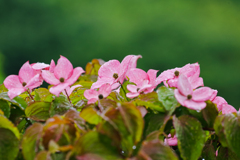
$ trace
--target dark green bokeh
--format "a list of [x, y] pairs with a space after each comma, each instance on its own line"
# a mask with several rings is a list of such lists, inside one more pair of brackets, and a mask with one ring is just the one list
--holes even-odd
[[101, 58], [105, 60], [115, 59], [122, 60], [127, 54], [139, 54], [144, 57], [138, 61], [138, 67], [145, 70], [152, 69], [157, 69], [161, 72], [167, 69], [184, 66], [187, 63], [193, 63], [198, 62], [201, 66], [201, 75], [204, 79], [205, 85], [218, 90], [218, 95], [223, 96], [229, 103], [238, 109], [240, 93], [240, 75], [238, 71], [240, 67], [240, 3], [236, 0], [197, 0], [193, 1], [187, 0], [151, 0], [147, 1], [141, 0], [122, 1], [96, 0], [73, 0], [69, 1], [63, 0], [0, 0], [0, 50], [5, 57], [4, 66], [5, 75], [13, 74], [17, 74], [20, 67], [29, 59], [30, 63], [39, 62], [50, 63], [51, 59], [57, 60], [61, 54], [66, 57], [73, 63], [74, 67], [79, 66], [83, 67], [94, 58]]

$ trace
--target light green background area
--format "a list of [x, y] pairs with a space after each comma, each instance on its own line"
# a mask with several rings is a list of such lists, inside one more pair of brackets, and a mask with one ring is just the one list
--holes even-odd
[[158, 69], [159, 73], [167, 69], [183, 66], [188, 63], [192, 63], [199, 62], [201, 69], [201, 75], [204, 79], [205, 85], [218, 90], [220, 96], [222, 96], [237, 109], [240, 107], [239, 103], [240, 91], [240, 76], [239, 72], [240, 66], [240, 2], [236, 0], [151, 0], [146, 1], [142, 0], [119, 1], [111, 0], [73, 0], [69, 1], [63, 0], [0, 0], [0, 50], [5, 57], [4, 64], [4, 71], [5, 75], [16, 74], [23, 63], [30, 59], [30, 63], [39, 62], [50, 63], [51, 59], [57, 60], [60, 55], [64, 55], [73, 63], [74, 67], [79, 66], [83, 67], [94, 58], [101, 58], [105, 60], [116, 59], [121, 60], [127, 55], [132, 54], [144, 56], [138, 62], [138, 67], [147, 71], [149, 69]]

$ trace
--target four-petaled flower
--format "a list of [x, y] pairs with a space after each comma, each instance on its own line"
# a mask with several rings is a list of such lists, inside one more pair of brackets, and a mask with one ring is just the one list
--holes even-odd
[[60, 93], [68, 87], [75, 83], [81, 74], [85, 72], [84, 71], [81, 67], [76, 67], [74, 70], [71, 63], [68, 59], [63, 56], [60, 56], [60, 58], [57, 63], [52, 72], [48, 70], [42, 70], [42, 76], [45, 81], [50, 84], [55, 85], [48, 90], [53, 94], [57, 96], [59, 96]]
[[105, 84], [101, 86], [98, 91], [94, 89], [91, 89], [85, 90], [84, 95], [87, 100], [88, 98], [88, 104], [94, 103], [100, 99], [106, 98], [111, 92], [112, 91], [111, 86], [112, 85], [106, 84]]
[[3, 82], [5, 86], [9, 91], [8, 92], [8, 96], [12, 99], [15, 97], [28, 90], [28, 89], [31, 90], [35, 88], [40, 86], [43, 82], [43, 80], [38, 72], [32, 68], [28, 61], [27, 62], [23, 64], [19, 71], [19, 75], [9, 75]]
[[190, 109], [197, 110], [201, 110], [206, 107], [206, 101], [210, 99], [213, 93], [213, 91], [211, 88], [207, 87], [202, 87], [195, 90], [193, 90], [192, 86], [188, 79], [184, 74], [179, 75], [177, 90], [176, 88], [174, 91], [174, 93], [175, 97], [181, 105], [186, 107]]
[[98, 72], [98, 78], [97, 82], [93, 83], [91, 87], [91, 89], [95, 89], [100, 87], [104, 84], [110, 84], [112, 87], [112, 89], [115, 89], [120, 86], [119, 85], [123, 83], [123, 82], [126, 78], [126, 75], [130, 68], [136, 68], [136, 64], [138, 59], [142, 57], [139, 54], [138, 56], [132, 55], [128, 55], [123, 59], [121, 63], [117, 60], [111, 60], [103, 64], [100, 68]]

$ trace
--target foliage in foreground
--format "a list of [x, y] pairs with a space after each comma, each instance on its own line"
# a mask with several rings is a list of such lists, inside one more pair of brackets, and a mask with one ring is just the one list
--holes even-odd
[[[142, 56], [128, 55], [121, 63], [116, 60], [105, 62], [95, 59], [86, 65], [85, 72], [80, 66], [74, 69], [69, 61], [62, 55], [56, 66], [53, 60], [50, 65], [40, 63], [30, 64], [26, 62], [19, 71], [19, 75], [9, 75], [0, 88], [0, 159], [9, 160], [15, 159], [36, 160], [57, 160], [61, 159], [74, 160], [83, 160], [88, 159], [105, 160], [122, 159], [131, 160], [170, 160], [195, 160], [199, 159], [216, 160], [236, 160], [240, 158], [240, 112], [238, 112], [221, 97], [217, 96], [217, 91], [203, 85], [203, 79], [199, 77], [200, 69], [198, 64], [187, 64], [186, 66], [165, 71], [157, 77], [157, 70], [150, 69], [148, 73], [136, 67], [137, 60]], [[44, 80], [51, 85], [47, 88], [38, 88]], [[163, 81], [164, 86], [158, 86]]]

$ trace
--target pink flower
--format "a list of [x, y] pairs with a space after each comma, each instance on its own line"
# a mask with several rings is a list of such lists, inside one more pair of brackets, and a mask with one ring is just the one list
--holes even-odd
[[164, 139], [164, 144], [166, 144], [170, 146], [177, 146], [177, 138], [175, 134], [174, 137], [173, 136], [172, 138], [170, 133], [167, 138]]
[[98, 72], [98, 78], [97, 82], [93, 83], [91, 89], [95, 89], [100, 87], [104, 84], [108, 84], [112, 85], [112, 89], [116, 89], [120, 84], [118, 83], [121, 83], [121, 85], [126, 78], [126, 73], [127, 73], [129, 69], [134, 68], [136, 67], [137, 59], [142, 57], [139, 54], [138, 56], [132, 55], [128, 55], [123, 59], [121, 63], [117, 60], [111, 60], [103, 64], [100, 68]]
[[94, 103], [100, 99], [106, 98], [111, 92], [112, 90], [110, 85], [109, 84], [105, 84], [101, 86], [97, 92], [95, 89], [93, 89], [85, 90], [84, 95], [87, 100], [88, 98], [88, 104]]
[[[80, 85], [75, 85], [71, 87], [68, 86], [66, 89], [66, 92], [65, 91], [61, 92], [66, 96], [70, 96], [71, 94], [76, 88], [81, 87], [83, 86]], [[67, 95], [66, 93], [67, 92]]]
[[211, 88], [207, 87], [202, 87], [197, 89], [193, 91], [192, 85], [191, 84], [188, 79], [185, 75], [182, 74], [179, 76], [177, 89], [174, 90], [174, 94], [176, 98], [181, 105], [186, 107], [190, 109], [199, 110], [200, 110], [206, 107], [206, 105], [205, 101], [209, 100], [213, 93], [213, 91]]
[[177, 68], [168, 70], [161, 73], [157, 79], [158, 82], [162, 82], [163, 81], [165, 86], [173, 87], [177, 87], [179, 76], [180, 74], [184, 74], [189, 80], [189, 81], [191, 84], [193, 89], [194, 89], [200, 86], [204, 86], [203, 84], [203, 80], [200, 76], [199, 78], [200, 72], [200, 68], [198, 63], [193, 63], [195, 64], [188, 64], [184, 66], [181, 68]]
[[55, 63], [52, 59], [50, 65], [48, 64], [38, 62], [36, 63], [31, 64], [32, 68], [36, 70], [37, 72], [38, 70], [41, 75], [41, 70], [44, 70], [42, 69], [47, 70], [48, 70], [52, 72], [53, 72], [53, 71], [55, 67]]
[[129, 81], [134, 83], [137, 85], [133, 85], [131, 84], [127, 85], [127, 89], [131, 92], [126, 94], [128, 95], [125, 95], [129, 98], [133, 98], [136, 97], [140, 94], [143, 93], [147, 93], [152, 92], [159, 83], [156, 82], [156, 75], [158, 71], [156, 70], [150, 69], [147, 73], [144, 71], [140, 69], [136, 68], [131, 68], [133, 69], [130, 69], [126, 76], [129, 78]]
[[20, 68], [19, 73], [19, 75], [11, 75], [7, 77], [4, 81], [5, 88], [6, 87], [9, 91], [8, 92], [8, 96], [12, 99], [17, 96], [26, 91], [29, 89], [31, 90], [41, 85], [43, 81], [41, 77], [31, 66], [28, 61]]
[[52, 70], [42, 70], [42, 76], [45, 81], [50, 84], [55, 85], [48, 90], [53, 94], [57, 96], [65, 89], [75, 83], [81, 74], [85, 72], [84, 71], [81, 67], [76, 67], [74, 70], [71, 63], [68, 59], [63, 56], [60, 56], [60, 60], [59, 58], [57, 65], [54, 68], [52, 72], [50, 71]]

